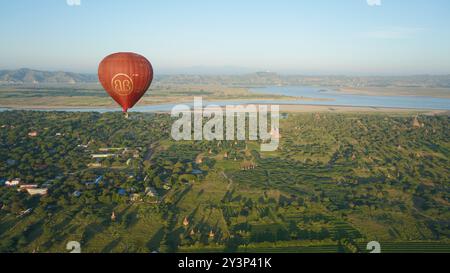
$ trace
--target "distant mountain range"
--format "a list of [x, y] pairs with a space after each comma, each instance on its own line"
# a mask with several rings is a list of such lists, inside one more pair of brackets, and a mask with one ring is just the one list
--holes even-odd
[[34, 70], [25, 68], [21, 69], [15, 70], [0, 70], [0, 84], [53, 84], [51, 83], [60, 84], [66, 84], [89, 83], [93, 83], [98, 82], [97, 75], [93, 74], [83, 74], [67, 72], [59, 71], [54, 72]]
[[[177, 74], [155, 75], [155, 81], [164, 84], [215, 84], [247, 86], [289, 85], [312, 86], [353, 87], [407, 87], [431, 87], [450, 88], [450, 75], [426, 75], [404, 76], [359, 76], [329, 75], [318, 76], [296, 75], [282, 75], [272, 72], [240, 73], [236, 70], [236, 74]], [[0, 84], [6, 85], [11, 84], [67, 84], [98, 83], [98, 79], [96, 74], [84, 74], [69, 72], [57, 71], [55, 72], [43, 71], [25, 68], [16, 70], [0, 70]]]

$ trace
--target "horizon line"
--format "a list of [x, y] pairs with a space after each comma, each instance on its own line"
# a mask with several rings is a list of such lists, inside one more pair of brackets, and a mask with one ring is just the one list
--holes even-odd
[[[235, 72], [237, 73], [227, 72], [220, 73], [212, 72], [201, 73], [191, 72], [167, 72], [163, 73], [155, 74], [155, 76], [175, 76], [179, 75], [190, 76], [234, 76], [251, 75], [260, 73], [275, 74], [281, 76], [292, 76], [315, 77], [362, 77], [360, 78], [369, 77], [402, 77], [425, 76], [450, 76], [450, 72], [448, 73], [402, 73], [396, 74], [388, 73], [384, 75], [378, 74], [369, 74], [361, 73], [363, 74], [351, 73], [316, 73], [312, 72], [308, 73], [282, 72], [262, 70], [255, 70], [251, 72]], [[97, 72], [83, 72], [71, 71], [63, 69], [38, 69], [27, 67], [22, 67], [14, 69], [8, 68], [0, 68], [0, 71], [12, 71], [27, 70], [41, 72], [58, 73], [56, 72], [70, 73], [82, 75], [97, 75]]]

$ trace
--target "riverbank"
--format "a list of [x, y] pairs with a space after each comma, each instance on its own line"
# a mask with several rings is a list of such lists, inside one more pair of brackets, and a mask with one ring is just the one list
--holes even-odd
[[279, 110], [283, 112], [302, 113], [318, 113], [316, 112], [325, 113], [376, 113], [415, 114], [438, 115], [450, 115], [450, 111], [446, 110], [435, 110], [400, 108], [376, 107], [367, 107], [345, 106], [339, 106], [317, 105], [281, 105]]
[[[446, 115], [450, 115], [450, 111], [446, 110], [421, 109], [401, 108], [379, 107], [369, 107], [347, 106], [297, 104], [283, 104], [279, 106], [281, 112], [294, 113], [383, 113], [406, 114]], [[55, 107], [41, 106], [31, 107], [27, 106], [15, 107], [0, 107], [0, 111], [9, 110], [38, 111], [55, 111], [78, 112], [121, 112], [120, 108], [111, 106], [111, 107], [96, 108], [90, 107]], [[156, 112], [167, 113], [171, 111], [173, 104], [161, 104], [157, 105], [152, 105], [148, 106], [142, 105], [138, 106], [130, 112]], [[211, 104], [214, 104], [214, 101], [207, 101]], [[235, 103], [240, 101], [228, 101]], [[267, 105], [268, 103], [260, 103]]]
[[[269, 86], [262, 88], [257, 88], [250, 90], [255, 93], [260, 94], [272, 94], [295, 97], [306, 97], [314, 99], [326, 99], [330, 100], [325, 103], [318, 101], [313, 101], [306, 103], [291, 103], [294, 104], [322, 105], [332, 105], [336, 107], [342, 106], [361, 107], [367, 107], [403, 109], [423, 109], [450, 110], [450, 98], [438, 98], [430, 96], [414, 96], [400, 95], [396, 93], [390, 93], [386, 91], [389, 95], [370, 93], [372, 94], [348, 94], [342, 91], [336, 91], [336, 89], [314, 87], [308, 86]], [[283, 104], [292, 104], [287, 102]]]
[[426, 97], [441, 98], [450, 99], [450, 88], [439, 88], [417, 87], [357, 87], [342, 87], [336, 89], [336, 91], [342, 93], [350, 95], [355, 95], [378, 96], [396, 96], [419, 97]]

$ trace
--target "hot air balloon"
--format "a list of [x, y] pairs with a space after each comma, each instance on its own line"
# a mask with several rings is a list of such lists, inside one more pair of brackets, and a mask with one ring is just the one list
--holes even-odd
[[128, 116], [127, 111], [136, 104], [150, 87], [153, 77], [153, 69], [151, 63], [144, 57], [136, 53], [124, 52], [112, 54], [104, 58], [99, 65], [98, 72], [99, 81], [107, 92], [118, 104], [122, 106], [123, 111], [127, 117]]

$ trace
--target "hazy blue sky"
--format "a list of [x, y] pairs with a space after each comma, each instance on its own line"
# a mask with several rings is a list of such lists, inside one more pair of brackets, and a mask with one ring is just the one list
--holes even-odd
[[[81, 5], [68, 5], [67, 0], [11, 0], [0, 2], [0, 69], [27, 67], [38, 69], [56, 70], [60, 69], [79, 72], [95, 72], [99, 61], [107, 54], [119, 51], [133, 51], [143, 54], [151, 60], [157, 73], [180, 72], [218, 72], [268, 70], [283, 73], [330, 74], [403, 74], [429, 73], [434, 74], [450, 73], [450, 0], [381, 0], [381, 5], [369, 5], [367, 0], [258, 0], [160, 0], [81, 0]], [[374, 4], [380, 0], [368, 0]]]

